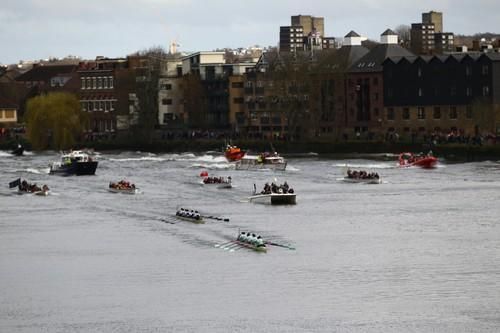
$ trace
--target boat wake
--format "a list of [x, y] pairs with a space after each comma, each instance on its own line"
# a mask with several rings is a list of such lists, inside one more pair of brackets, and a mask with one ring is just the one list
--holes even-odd
[[145, 156], [147, 157], [131, 158], [121, 158], [123, 159], [117, 158], [112, 158], [108, 159], [111, 161], [120, 162], [142, 161], [150, 161], [157, 162], [168, 161], [168, 159], [159, 157]]
[[234, 168], [234, 166], [230, 164], [226, 163], [222, 164], [223, 163], [207, 164], [200, 163], [196, 163], [189, 166], [192, 168], [200, 168], [212, 170], [225, 170]]
[[34, 174], [48, 174], [50, 169], [48, 168], [34, 169], [36, 168], [29, 168], [25, 169], [18, 169], [13, 172], [22, 172]]
[[361, 164], [347, 163], [341, 164], [343, 163], [338, 163], [333, 165], [333, 166], [341, 168], [354, 168], [375, 169], [391, 169], [397, 167], [397, 165], [390, 163], [385, 163], [365, 164]]

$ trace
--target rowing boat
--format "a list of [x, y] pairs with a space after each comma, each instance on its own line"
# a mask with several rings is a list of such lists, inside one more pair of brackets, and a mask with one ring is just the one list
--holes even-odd
[[197, 224], [204, 224], [205, 222], [203, 218], [201, 216], [197, 219], [193, 217], [182, 216], [176, 215], [176, 218], [189, 222]]
[[264, 243], [264, 245], [260, 246], [248, 243], [241, 241], [235, 240], [234, 243], [246, 248], [248, 248], [258, 252], [267, 252], [267, 248]]

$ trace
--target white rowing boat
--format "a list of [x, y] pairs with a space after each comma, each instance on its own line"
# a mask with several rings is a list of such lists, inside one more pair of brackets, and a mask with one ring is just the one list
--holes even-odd
[[260, 202], [269, 203], [269, 202], [273, 205], [279, 205], [296, 204], [296, 194], [294, 193], [271, 193], [269, 194], [257, 194], [250, 197], [248, 198], [252, 202]]

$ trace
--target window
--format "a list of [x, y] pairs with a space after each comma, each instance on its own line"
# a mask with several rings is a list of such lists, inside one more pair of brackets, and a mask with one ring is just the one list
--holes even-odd
[[422, 69], [419, 67], [417, 71], [417, 75], [418, 77], [422, 77]]
[[265, 125], [270, 124], [270, 118], [268, 117], [261, 117], [260, 120], [261, 125]]
[[162, 99], [162, 105], [172, 105], [172, 99], [169, 99], [166, 98]]
[[233, 82], [232, 84], [232, 88], [243, 88], [244, 84], [243, 82]]
[[482, 93], [483, 91], [483, 96], [489, 96], [489, 86], [483, 86]]
[[466, 90], [466, 96], [470, 97], [471, 95], [472, 97], [472, 89], [471, 87], [467, 87]]
[[378, 85], [378, 78], [376, 77], [374, 78], [373, 79], [373, 85], [376, 86]]
[[374, 100], [377, 101], [379, 100], [379, 95], [380, 94], [376, 93], [374, 95]]
[[436, 119], [440, 119], [441, 117], [441, 111], [440, 107], [434, 107], [433, 114], [433, 118]]
[[105, 111], [109, 111], [110, 109], [110, 101], [108, 100], [106, 101], [105, 102]]
[[86, 82], [85, 78], [82, 77], [81, 80], [81, 89], [86, 89]]
[[457, 109], [456, 107], [452, 106], [450, 108], [449, 114], [449, 118], [452, 119], [456, 119], [458, 118]]
[[166, 84], [164, 86], [166, 91], [167, 90], [171, 90], [172, 89], [172, 85], [170, 84]]
[[86, 80], [87, 84], [86, 82], [86, 89], [91, 89], [91, 78], [87, 77]]
[[378, 108], [374, 108], [374, 115], [378, 117], [379, 115], [379, 109]]
[[102, 88], [102, 79], [103, 78], [99, 77], [97, 79], [97, 88], [100, 89]]
[[108, 88], [108, 78], [106, 77], [101, 78], [103, 79], [103, 88], [106, 89]]
[[105, 104], [104, 101], [100, 101], [99, 104], [99, 110], [102, 111], [103, 111], [105, 107], [104, 104]]
[[109, 88], [114, 88], [114, 81], [112, 76], [110, 76], [109, 78], [108, 76], [109, 84]]
[[457, 92], [456, 86], [451, 86], [450, 89], [450, 96], [456, 96], [456, 92]]
[[96, 82], [97, 78], [95, 77], [93, 77], [92, 80], [92, 88], [95, 89], [96, 89]]
[[421, 97], [423, 96], [423, 89], [422, 88], [418, 88], [418, 96]]
[[465, 68], [465, 72], [466, 76], [470, 76], [472, 75], [472, 71], [470, 66], [466, 66]]
[[423, 107], [418, 107], [417, 112], [417, 118], [421, 120], [425, 119], [425, 108]]
[[387, 111], [387, 120], [394, 120], [395, 118], [394, 109], [392, 108], [388, 108]]
[[402, 118], [405, 120], [409, 120], [410, 118], [410, 112], [409, 108], [403, 108]]
[[389, 97], [393, 97], [393, 90], [392, 88], [388, 88], [387, 91], [387, 96]]
[[167, 124], [169, 122], [167, 121], [172, 121], [173, 119], [173, 113], [164, 113], [163, 116], [163, 124]]
[[466, 108], [466, 118], [468, 119], [472, 119], [473, 117], [473, 110], [471, 105], [467, 105]]
[[87, 111], [87, 103], [85, 102], [81, 102], [81, 107], [82, 111]]
[[233, 103], [236, 104], [243, 104], [244, 102], [244, 98], [242, 97], [237, 97], [233, 98]]
[[482, 68], [482, 74], [484, 75], [488, 75], [489, 71], [489, 69], [488, 65], [483, 65]]
[[111, 101], [111, 105], [110, 109], [112, 112], [115, 108], [115, 101], [113, 101], [115, 100]]

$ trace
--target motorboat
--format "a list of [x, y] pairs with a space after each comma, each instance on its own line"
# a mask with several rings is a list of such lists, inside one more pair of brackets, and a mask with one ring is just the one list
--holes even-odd
[[369, 173], [363, 170], [359, 171], [353, 171], [349, 170], [347, 170], [347, 176], [341, 179], [343, 182], [350, 183], [374, 184], [379, 184], [382, 182], [378, 174], [379, 173]]
[[200, 183], [202, 185], [211, 186], [215, 187], [219, 189], [228, 189], [232, 188], [232, 179], [230, 176], [226, 178], [224, 177], [209, 177], [207, 173], [207, 175]]
[[417, 166], [423, 168], [434, 168], [439, 160], [431, 154], [424, 155], [419, 153], [418, 155], [408, 152], [404, 152], [399, 155], [398, 162], [400, 167], [408, 167]]
[[12, 155], [17, 156], [22, 156], [24, 152], [24, 147], [20, 144], [18, 144], [17, 148], [16, 148], [10, 152]]
[[95, 160], [88, 154], [86, 152], [77, 150], [78, 151], [72, 151], [69, 153], [61, 155], [61, 161], [50, 164], [50, 169], [49, 174], [64, 175], [64, 176], [73, 175], [94, 175], [96, 171], [99, 162]]
[[267, 169], [284, 171], [287, 165], [287, 161], [282, 157], [276, 153], [264, 153], [257, 155], [246, 155], [240, 160], [236, 162], [235, 167], [236, 170], [256, 170]]
[[139, 193], [139, 189], [137, 188], [136, 188], [135, 184], [131, 184], [126, 181], [122, 180], [116, 183], [112, 182], [111, 181], [108, 187], [108, 191], [114, 193], [135, 194]]
[[270, 186], [267, 182], [263, 190], [259, 193], [256, 192], [256, 188], [254, 184], [254, 191], [253, 195], [248, 198], [250, 202], [257, 202], [270, 203], [273, 205], [285, 205], [296, 204], [296, 194], [292, 188], [290, 188], [286, 182], [282, 185], [277, 185], [273, 183]]
[[348, 183], [352, 183], [371, 184], [381, 184], [382, 182], [383, 181], [379, 178], [365, 178], [367, 179], [359, 178], [355, 178], [346, 177], [342, 178], [342, 181]]
[[226, 150], [225, 148], [224, 154], [226, 158], [229, 162], [232, 162], [240, 160], [244, 156], [246, 152], [242, 150], [238, 147], [237, 146], [227, 145]]
[[9, 184], [9, 188], [13, 188], [17, 186], [17, 193], [22, 195], [23, 194], [30, 194], [40, 196], [45, 196], [49, 195], [50, 191], [49, 187], [46, 185], [42, 185], [44, 186], [40, 187], [35, 183], [29, 183], [25, 180], [23, 180], [22, 182], [20, 178], [10, 183]]

